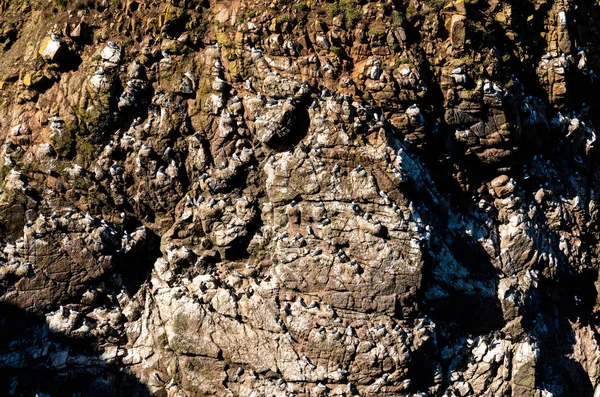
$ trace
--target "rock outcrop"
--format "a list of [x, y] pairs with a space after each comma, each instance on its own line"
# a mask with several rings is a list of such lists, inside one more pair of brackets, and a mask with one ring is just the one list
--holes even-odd
[[599, 9], [591, 2], [525, 0], [520, 2], [476, 1], [275, 1], [65, 2], [1, 2], [0, 7], [0, 125], [1, 145], [0, 192], [0, 394], [19, 396], [91, 395], [224, 396], [600, 396], [598, 190], [596, 74], [600, 62]]

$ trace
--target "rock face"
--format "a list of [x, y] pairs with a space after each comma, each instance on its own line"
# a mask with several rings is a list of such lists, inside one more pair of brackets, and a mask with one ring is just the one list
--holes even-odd
[[525, 0], [519, 2], [475, 1], [202, 1], [6, 3], [0, 4], [0, 125], [2, 165], [0, 169], [0, 394], [11, 396], [327, 396], [600, 396], [600, 326], [598, 218], [597, 75], [600, 60], [599, 11], [591, 2]]

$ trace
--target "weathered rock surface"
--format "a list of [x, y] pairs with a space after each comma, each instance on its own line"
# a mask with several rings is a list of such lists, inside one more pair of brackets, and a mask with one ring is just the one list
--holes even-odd
[[402, 1], [174, 1], [166, 2], [5, 2], [0, 5], [0, 125], [2, 165], [0, 169], [0, 394], [19, 396], [91, 395], [224, 396], [600, 396], [598, 217], [597, 76], [600, 61], [599, 10], [592, 2]]

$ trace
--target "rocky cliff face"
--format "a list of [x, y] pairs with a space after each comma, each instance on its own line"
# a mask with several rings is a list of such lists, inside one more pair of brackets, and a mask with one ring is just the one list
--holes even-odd
[[599, 6], [594, 1], [540, 0], [254, 1], [70, 1], [0, 1], [0, 23], [0, 153], [0, 394], [18, 396], [155, 396], [600, 396], [598, 213], [599, 155], [595, 129], [599, 122], [596, 71], [600, 66]]

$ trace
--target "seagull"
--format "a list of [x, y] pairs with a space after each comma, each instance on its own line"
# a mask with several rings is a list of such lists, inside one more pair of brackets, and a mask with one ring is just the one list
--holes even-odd
[[153, 376], [152, 374], [154, 380], [158, 382], [163, 382], [159, 375], [155, 372], [154, 374], [153, 372]]

